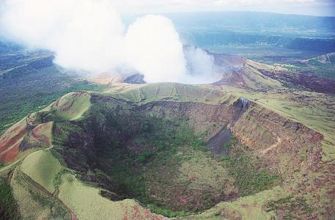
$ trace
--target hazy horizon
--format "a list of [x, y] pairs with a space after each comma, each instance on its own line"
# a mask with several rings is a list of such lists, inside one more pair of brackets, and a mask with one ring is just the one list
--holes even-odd
[[121, 3], [115, 0], [108, 0], [112, 2], [119, 11], [126, 14], [131, 13], [163, 13], [186, 12], [216, 11], [239, 11], [262, 12], [266, 12], [286, 14], [306, 15], [317, 16], [335, 16], [335, 2], [331, 0], [254, 0], [195, 0], [191, 1], [179, 0], [168, 1], [158, 0], [147, 0], [139, 2], [132, 0], [126, 0]]

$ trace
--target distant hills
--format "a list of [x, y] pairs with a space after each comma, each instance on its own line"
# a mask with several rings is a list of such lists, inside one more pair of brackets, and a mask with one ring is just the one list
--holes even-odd
[[335, 17], [322, 17], [294, 15], [254, 12], [200, 12], [197, 13], [166, 14], [172, 19], [175, 24], [177, 29], [186, 42], [191, 42], [200, 47], [223, 52], [227, 51], [227, 47], [252, 47], [255, 51], [263, 47], [272, 48], [282, 48], [295, 51], [324, 53], [335, 52]]

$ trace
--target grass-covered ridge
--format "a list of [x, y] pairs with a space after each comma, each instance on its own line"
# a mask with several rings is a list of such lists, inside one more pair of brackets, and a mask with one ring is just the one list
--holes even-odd
[[64, 169], [61, 165], [52, 155], [49, 151], [40, 150], [40, 151], [35, 152], [28, 156], [23, 162], [21, 166], [21, 171], [25, 173], [25, 174], [29, 176], [46, 189], [51, 193], [55, 191], [57, 187], [55, 183], [57, 182], [56, 178], [59, 173]]
[[175, 83], [152, 83], [154, 84], [132, 85], [117, 85], [113, 86], [105, 91], [105, 94], [111, 96], [125, 100], [135, 102], [147, 103], [153, 101], [164, 100], [168, 100], [184, 102], [192, 102], [211, 103], [215, 104], [226, 101], [232, 101], [237, 98], [227, 94], [221, 91], [212, 88], [206, 85], [190, 85]]

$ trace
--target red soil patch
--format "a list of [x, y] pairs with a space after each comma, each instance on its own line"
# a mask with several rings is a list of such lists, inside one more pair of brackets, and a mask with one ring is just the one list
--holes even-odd
[[322, 134], [315, 132], [313, 134], [312, 132], [310, 139], [309, 140], [313, 143], [317, 143], [323, 140], [323, 138], [324, 138]]
[[10, 148], [5, 151], [4, 150], [1, 154], [0, 152], [0, 161], [6, 163], [13, 162], [16, 158], [19, 152], [19, 147], [21, 143], [21, 141], [18, 141], [17, 143]]
[[312, 75], [310, 73], [306, 72], [297, 72], [293, 73], [289, 71], [270, 71], [259, 69], [260, 72], [264, 75], [276, 80], [290, 83], [294, 85], [298, 85], [302, 86], [307, 89], [310, 90], [323, 93], [330, 93], [334, 94], [335, 92], [335, 80], [328, 79], [322, 78], [318, 76]]
[[71, 220], [78, 220], [76, 216], [72, 211], [71, 214]]
[[1, 138], [0, 136], [0, 161], [6, 163], [11, 162], [15, 160], [19, 152], [19, 145], [20, 147], [22, 137], [26, 134], [26, 124], [19, 124], [14, 127], [10, 128]]
[[178, 198], [179, 202], [183, 205], [186, 205], [189, 201], [187, 196], [181, 196]]
[[41, 124], [35, 127], [32, 131], [32, 137], [38, 141], [43, 143], [49, 146], [50, 144], [51, 146], [51, 141], [49, 137], [43, 134], [42, 132], [48, 129], [49, 129], [49, 124], [47, 123], [43, 123], [45, 124]]
[[26, 126], [18, 126], [11, 130], [10, 130], [7, 132], [1, 137], [0, 138], [0, 153], [7, 149], [12, 145], [14, 144], [21, 138], [26, 134]]
[[137, 205], [132, 206], [129, 214], [128, 209], [126, 209], [125, 216], [124, 214], [123, 220], [128, 220], [132, 219], [141, 220], [160, 220], [167, 219], [167, 218], [155, 214], [150, 212], [148, 209], [146, 209], [142, 211], [142, 207], [141, 207]]

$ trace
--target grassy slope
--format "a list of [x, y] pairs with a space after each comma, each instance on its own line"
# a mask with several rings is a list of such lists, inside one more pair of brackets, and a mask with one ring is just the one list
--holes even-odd
[[76, 120], [80, 118], [90, 107], [90, 97], [89, 93], [83, 92], [81, 93], [69, 93], [60, 98], [57, 102], [52, 105], [51, 110], [55, 110], [55, 116], [58, 117], [62, 118], [64, 120]]
[[[70, 214], [68, 209], [58, 200], [53, 197], [53, 195], [40, 185], [33, 179], [28, 176], [20, 170], [20, 166], [17, 166], [13, 173], [11, 180], [11, 185], [13, 189], [14, 197], [18, 203], [20, 212], [23, 219], [70, 219]], [[38, 168], [35, 169], [38, 170]]]
[[78, 218], [82, 220], [105, 219], [109, 219], [113, 216], [113, 219], [123, 219], [127, 214], [127, 210], [128, 208], [130, 213], [133, 207], [138, 207], [140, 212], [144, 213], [144, 209], [139, 207], [140, 206], [133, 200], [129, 200], [129, 199], [118, 202], [113, 202], [101, 196], [99, 193], [100, 190], [94, 187], [89, 186], [77, 180], [73, 175], [69, 174], [65, 174], [62, 178], [62, 183], [59, 189], [60, 190], [59, 197], [66, 204], [73, 210]]
[[41, 150], [31, 154], [22, 162], [21, 167], [21, 171], [32, 178], [35, 181], [46, 189], [52, 194], [56, 189], [56, 185], [57, 179], [56, 181], [57, 176], [63, 169], [61, 165], [52, 155], [49, 151], [45, 151]]
[[246, 84], [249, 88], [256, 89], [261, 89], [259, 88], [268, 89], [277, 89], [282, 87], [282, 84], [278, 81], [265, 76], [261, 73], [260, 73], [258, 69], [268, 70], [269, 71], [273, 71], [274, 67], [273, 66], [255, 62], [250, 60], [247, 60], [247, 66], [243, 75], [243, 79], [244, 79]]

